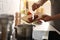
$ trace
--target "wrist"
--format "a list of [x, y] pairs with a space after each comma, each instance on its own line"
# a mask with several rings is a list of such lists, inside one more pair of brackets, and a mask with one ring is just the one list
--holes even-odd
[[35, 3], [37, 4], [37, 8], [39, 8], [41, 6], [40, 3]]
[[56, 20], [54, 19], [55, 17], [55, 16], [51, 16], [51, 20]]
[[39, 0], [36, 4], [38, 5], [38, 7], [42, 6], [40, 1]]

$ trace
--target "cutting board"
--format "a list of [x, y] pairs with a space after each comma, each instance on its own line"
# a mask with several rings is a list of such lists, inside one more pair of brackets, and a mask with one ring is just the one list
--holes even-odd
[[23, 17], [22, 16], [22, 20], [23, 20], [28, 23], [29, 23], [28, 17], [29, 18], [33, 17], [31, 16], [33, 15], [28, 15]]
[[[31, 18], [32, 16], [32, 15], [28, 15], [23, 17], [22, 16], [22, 20], [26, 21], [28, 24], [29, 22], [28, 18]], [[38, 15], [38, 19], [39, 17], [40, 19], [41, 15], [40, 13], [35, 13], [34, 15]], [[31, 21], [31, 23], [32, 23], [32, 22]]]

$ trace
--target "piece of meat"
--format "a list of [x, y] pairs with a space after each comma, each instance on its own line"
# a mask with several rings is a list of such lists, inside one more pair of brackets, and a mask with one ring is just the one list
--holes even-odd
[[38, 19], [38, 15], [34, 15], [34, 21], [37, 17]]
[[32, 15], [32, 13], [28, 11], [27, 15]]
[[29, 23], [33, 22], [32, 16], [31, 18], [28, 18]]

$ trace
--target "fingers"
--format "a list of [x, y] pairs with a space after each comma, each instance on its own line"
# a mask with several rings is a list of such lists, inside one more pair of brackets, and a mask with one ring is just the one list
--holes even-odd
[[34, 3], [32, 6], [32, 10], [34, 11], [38, 8], [38, 4]]
[[37, 20], [42, 20], [46, 22], [46, 21], [50, 21], [51, 20], [51, 16], [46, 15], [42, 15], [42, 17]]
[[43, 15], [41, 19], [45, 21], [46, 23], [46, 21], [50, 21], [51, 20], [51, 16], [45, 15]]
[[41, 19], [44, 20], [45, 22], [49, 20], [46, 16], [45, 18]]
[[42, 15], [42, 18], [44, 18], [48, 16], [49, 15]]

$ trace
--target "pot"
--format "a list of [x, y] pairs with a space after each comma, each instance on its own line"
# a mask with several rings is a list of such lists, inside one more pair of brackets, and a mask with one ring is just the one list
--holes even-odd
[[27, 24], [21, 24], [19, 25], [15, 28], [16, 38], [17, 36], [22, 37], [26, 37], [24, 38], [32, 37], [32, 35], [33, 27], [36, 25], [33, 25], [29, 24], [31, 25]]

